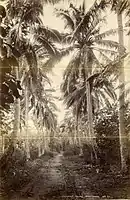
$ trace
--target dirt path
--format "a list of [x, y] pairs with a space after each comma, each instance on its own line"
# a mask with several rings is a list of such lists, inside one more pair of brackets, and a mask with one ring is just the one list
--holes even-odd
[[54, 158], [49, 161], [50, 167], [57, 167], [61, 165], [62, 163], [62, 161], [63, 153], [58, 153], [60, 154], [57, 154]]
[[52, 158], [45, 162], [43, 162], [43, 166], [39, 169], [39, 171], [32, 181], [33, 182], [29, 183], [29, 189], [31, 186], [31, 194], [32, 192], [33, 196], [38, 197], [38, 196], [40, 197], [48, 195], [52, 197], [53, 196], [57, 196], [59, 192], [60, 191], [62, 190], [62, 186], [64, 185], [63, 175], [61, 172], [60, 167], [62, 164], [62, 153], [58, 153], [60, 154], [57, 154]]
[[[78, 160], [78, 158], [70, 159], [64, 157], [62, 152], [47, 160], [49, 161], [40, 160], [41, 166], [38, 171], [34, 174], [34, 178], [32, 180], [25, 189], [24, 194], [27, 194], [29, 197], [31, 193], [32, 198], [30, 198], [27, 200], [34, 200], [39, 199], [39, 200], [43, 199], [44, 196], [45, 199], [55, 199], [57, 200], [62, 199], [72, 199], [71, 197], [75, 196], [76, 199], [83, 199], [92, 200], [92, 199], [96, 200], [100, 200], [100, 198], [92, 191], [88, 189], [88, 184], [92, 183], [91, 182], [91, 181], [87, 179], [92, 179], [88, 173], [86, 167], [84, 170], [81, 160]], [[5, 198], [4, 198], [0, 197], [0, 200], [10, 200]], [[21, 198], [18, 200], [26, 200], [28, 199], [26, 198]], [[98, 189], [102, 188], [102, 184], [101, 186], [100, 184]], [[76, 188], [79, 194], [75, 193]], [[80, 192], [80, 187], [81, 189], [81, 195]], [[15, 200], [15, 198], [10, 199]], [[97, 182], [95, 181], [94, 185]], [[76, 182], [76, 186], [75, 188], [75, 184]], [[67, 197], [65, 198], [65, 196], [69, 196]], [[73, 179], [74, 176], [74, 181]]]
[[61, 153], [59, 154], [57, 154], [54, 158], [50, 160], [48, 164], [49, 174], [50, 177], [52, 182], [53, 183], [57, 184], [62, 181], [62, 176], [61, 172], [58, 168], [62, 165], [62, 160], [63, 154]]

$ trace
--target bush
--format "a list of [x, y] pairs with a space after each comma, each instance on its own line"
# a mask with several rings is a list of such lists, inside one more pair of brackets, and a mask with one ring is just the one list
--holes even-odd
[[30, 151], [30, 156], [31, 160], [34, 160], [38, 158], [38, 148], [34, 146], [31, 146]]
[[78, 146], [74, 145], [69, 145], [69, 146], [65, 148], [64, 155], [64, 156], [68, 156], [79, 155], [80, 153], [80, 148]]
[[92, 162], [91, 156], [92, 148], [89, 146], [91, 145], [85, 144], [83, 146], [83, 154], [84, 160], [87, 164], [91, 164]]
[[[32, 162], [31, 161], [27, 161], [25, 152], [19, 148], [17, 148], [9, 147], [9, 148], [6, 154], [5, 153], [1, 159], [2, 162], [3, 160], [3, 164], [1, 167], [1, 171], [2, 171], [1, 175], [3, 180], [2, 187], [3, 188], [5, 193], [9, 196], [13, 194], [14, 193], [18, 192], [30, 182], [37, 173], [40, 167], [41, 168], [43, 163], [44, 162], [39, 159], [36, 160]], [[12, 148], [12, 152], [11, 150]]]

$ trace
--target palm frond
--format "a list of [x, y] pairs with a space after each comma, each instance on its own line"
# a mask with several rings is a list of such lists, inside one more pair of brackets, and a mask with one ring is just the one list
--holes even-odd
[[57, 53], [57, 49], [56, 48], [52, 42], [47, 40], [46, 38], [42, 36], [38, 36], [37, 38], [36, 36], [36, 40], [40, 43], [39, 44], [45, 48], [48, 52], [50, 55], [55, 55]]
[[109, 108], [111, 108], [111, 104], [109, 100], [108, 101], [108, 97], [105, 95], [104, 90], [103, 92], [100, 88], [99, 93], [103, 99], [103, 101], [104, 101], [106, 106]]
[[52, 70], [55, 65], [58, 61], [58, 59], [54, 56], [50, 56], [52, 57], [48, 58], [46, 62], [42, 64], [41, 63], [42, 70], [43, 68], [44, 72], [48, 72]]
[[94, 42], [99, 45], [110, 48], [118, 50], [120, 48], [122, 48], [123, 52], [125, 52], [125, 48], [122, 46], [117, 42], [109, 40], [99, 40], [95, 39]]
[[[99, 6], [96, 0], [89, 10], [82, 18], [76, 27], [73, 33], [72, 40], [71, 40], [72, 42], [74, 38], [77, 34], [82, 28], [83, 25], [85, 25], [85, 26], [89, 28], [89, 29], [88, 33], [89, 33], [96, 27], [93, 25], [97, 25], [99, 22], [99, 18], [101, 11], [101, 6], [103, 9], [103, 7], [100, 2]], [[90, 28], [87, 26], [90, 24], [91, 24]]]
[[[95, 33], [99, 31], [99, 29], [97, 29], [97, 24], [98, 26], [100, 22], [101, 24], [101, 18], [100, 20], [99, 17], [95, 18], [91, 23], [91, 21], [87, 23], [90, 23], [90, 27], [87, 27], [87, 34], [86, 32], [87, 37], [91, 37], [90, 36], [95, 34]], [[95, 28], [96, 28], [96, 29], [95, 30]]]
[[63, 57], [68, 55], [73, 51], [75, 47], [74, 46], [71, 46], [61, 49], [59, 53], [61, 58], [63, 58]]
[[120, 1], [119, 12], [121, 13], [127, 9], [130, 9], [130, 4], [129, 0], [122, 0], [124, 1]]
[[[93, 62], [94, 65], [95, 63], [96, 67], [97, 68], [101, 68], [102, 65], [92, 50], [91, 53]], [[92, 48], [93, 51], [94, 48]]]
[[92, 94], [92, 98], [94, 102], [95, 106], [94, 107], [94, 111], [98, 110], [102, 105], [103, 107], [102, 100], [100, 100], [100, 96], [98, 92], [99, 92], [97, 88], [93, 88]]
[[128, 54], [127, 53], [125, 54], [120, 57], [119, 57], [116, 59], [112, 61], [105, 65], [102, 71], [102, 74], [108, 76], [109, 76], [114, 73], [115, 74], [119, 75], [119, 68], [122, 61], [123, 59], [124, 61], [124, 59]]
[[117, 96], [115, 92], [115, 90], [112, 83], [111, 83], [106, 79], [104, 79], [103, 82], [103, 88], [107, 95], [112, 99], [116, 101], [117, 100]]
[[96, 41], [97, 40], [100, 40], [106, 38], [108, 36], [112, 36], [118, 33], [118, 29], [111, 29], [107, 31], [106, 31], [95, 36]]
[[102, 62], [105, 62], [105, 64], [111, 63], [112, 61], [108, 56], [98, 49], [99, 54], [100, 58], [104, 61]]
[[81, 53], [78, 51], [79, 52], [75, 53], [73, 57], [69, 63], [64, 73], [63, 78], [64, 81], [61, 87], [62, 91], [66, 93], [67, 91], [67, 93], [72, 90], [73, 90], [74, 86], [75, 88], [74, 84], [76, 84], [79, 72], [80, 61], [80, 57]]
[[60, 42], [62, 39], [62, 35], [58, 30], [52, 29], [48, 27], [43, 26], [39, 26], [37, 29], [38, 34], [40, 35], [44, 35], [44, 37], [49, 39], [50, 40], [54, 42]]
[[64, 102], [66, 103], [68, 108], [70, 107], [76, 103], [78, 99], [83, 98], [83, 97], [85, 93], [85, 87], [81, 87], [81, 88], [74, 90], [74, 92], [73, 92], [66, 98]]
[[38, 69], [37, 66], [37, 57], [35, 53], [35, 52], [31, 46], [30, 48], [25, 54], [26, 59], [29, 66], [32, 78], [34, 81], [35, 82], [36, 82]]
[[72, 35], [67, 33], [68, 34], [64, 34], [62, 38], [62, 43], [65, 44], [69, 44], [72, 39]]
[[[25, 13], [24, 11], [22, 17], [21, 15], [21, 19], [20, 23], [22, 23], [25, 19], [27, 23], [27, 21], [32, 21], [33, 18], [33, 24], [34, 22], [34, 18], [36, 22], [37, 17], [36, 17], [38, 12], [39, 15], [39, 13], [43, 14], [43, 7], [42, 9], [40, 5], [40, 7], [34, 4], [30, 6], [27, 6], [26, 10], [27, 9]], [[35, 12], [35, 17], [33, 17], [33, 16]]]
[[114, 55], [112, 56], [117, 56], [118, 53], [119, 55], [118, 51], [115, 51], [111, 49], [107, 49], [96, 47], [92, 47], [92, 49], [93, 49], [100, 52], [107, 54], [111, 56]]
[[73, 20], [69, 14], [69, 12], [65, 10], [59, 9], [58, 11], [56, 8], [56, 13], [57, 17], [60, 17], [65, 20], [66, 24], [65, 28], [71, 28], [69, 29], [74, 30], [75, 24], [74, 26], [74, 21]]

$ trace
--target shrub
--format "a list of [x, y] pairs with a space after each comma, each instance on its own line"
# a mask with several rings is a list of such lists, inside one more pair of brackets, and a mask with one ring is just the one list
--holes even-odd
[[69, 145], [65, 148], [64, 155], [64, 156], [68, 156], [79, 155], [80, 153], [80, 148], [76, 145]]

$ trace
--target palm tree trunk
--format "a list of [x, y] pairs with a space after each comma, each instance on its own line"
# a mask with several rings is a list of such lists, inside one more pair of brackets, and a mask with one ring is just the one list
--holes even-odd
[[29, 105], [28, 106], [29, 102], [29, 99], [28, 88], [26, 84], [25, 89], [25, 128], [26, 138], [26, 142], [25, 146], [26, 146], [27, 159], [31, 158], [30, 157], [29, 143], [28, 132], [28, 119]]
[[38, 156], [39, 158], [42, 154], [41, 147], [41, 130], [39, 130], [38, 133]]
[[5, 137], [3, 133], [1, 137], [2, 139], [2, 154], [4, 154], [5, 148]]
[[[125, 80], [124, 69], [124, 63], [123, 61], [120, 65], [120, 72], [119, 83], [121, 87], [120, 86], [119, 94], [120, 98], [119, 99], [119, 132], [120, 146], [121, 162], [121, 166], [122, 170], [125, 170], [126, 168], [126, 152], [127, 154], [126, 145], [126, 141], [127, 139], [125, 133], [124, 116], [124, 109], [125, 97], [124, 93], [125, 89], [125, 83], [124, 85]], [[117, 16], [118, 30], [118, 34], [119, 44], [123, 46], [124, 46], [123, 31], [122, 14], [118, 12], [117, 11]], [[125, 52], [122, 52], [122, 48], [119, 48], [119, 54], [120, 56]]]
[[42, 154], [46, 153], [45, 152], [45, 151], [49, 151], [49, 145], [51, 142], [51, 135], [50, 131], [46, 128], [47, 129], [43, 128], [42, 131], [43, 138], [42, 142], [43, 140], [42, 145]]
[[[15, 100], [15, 105], [14, 120], [14, 128], [12, 129], [14, 129], [11, 135], [11, 142], [13, 146], [16, 146], [17, 140], [17, 138], [20, 132], [20, 99], [19, 98]], [[17, 66], [15, 70], [17, 80], [19, 80], [19, 70]]]
[[[94, 155], [95, 159], [97, 159], [97, 156], [95, 148], [96, 146], [96, 142], [94, 134], [93, 125], [93, 119], [92, 104], [92, 100], [91, 95], [90, 86], [89, 82], [86, 83], [87, 93], [87, 108], [88, 116], [88, 120], [89, 128], [88, 126], [89, 132], [89, 140], [92, 147], [92, 148]], [[92, 153], [91, 158], [92, 156], [92, 160], [94, 159], [92, 155], [93, 155]]]
[[49, 150], [49, 146], [48, 146], [50, 141], [48, 140], [50, 140], [49, 136], [50, 138], [49, 134], [50, 134], [48, 130], [44, 128], [42, 128], [42, 142], [41, 149], [42, 147], [41, 152], [41, 154], [44, 155], [45, 151], [48, 151]]
[[38, 145], [38, 156], [39, 158], [42, 154], [41, 149], [41, 138], [39, 136]]
[[83, 155], [83, 152], [81, 139], [82, 135], [80, 133], [82, 132], [79, 131], [80, 123], [80, 119], [76, 119], [76, 131], [78, 144], [80, 151], [79, 155]]
[[48, 130], [43, 129], [43, 134], [42, 132], [43, 136], [43, 140], [42, 149], [42, 154], [44, 154], [47, 149], [48, 138], [46, 136], [46, 131]]
[[53, 130], [49, 130], [50, 140], [50, 148], [52, 152], [54, 149], [54, 131]]
[[[85, 79], [86, 83], [87, 97], [87, 105], [88, 121], [88, 129], [89, 141], [91, 145], [92, 149], [91, 155], [92, 154], [93, 156], [93, 153], [95, 158], [97, 161], [97, 156], [95, 148], [96, 146], [96, 138], [94, 136], [93, 123], [93, 119], [92, 104], [92, 98], [90, 84], [88, 80], [87, 82], [87, 78], [92, 75], [92, 71], [93, 61], [91, 57], [91, 52], [89, 51], [87, 46], [85, 46], [85, 52], [84, 50], [85, 55], [84, 56], [86, 59], [85, 67], [86, 65], [87, 67], [85, 70]], [[94, 160], [92, 155], [92, 161]]]
[[79, 137], [80, 137], [78, 133], [78, 122], [77, 115], [76, 113], [75, 119], [75, 123], [74, 136], [74, 144], [77, 145], [78, 143]]

